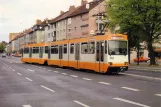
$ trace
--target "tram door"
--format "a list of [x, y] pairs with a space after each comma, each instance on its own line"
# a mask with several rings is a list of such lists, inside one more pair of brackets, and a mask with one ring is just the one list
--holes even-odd
[[40, 47], [40, 51], [39, 56], [41, 58], [43, 58], [43, 47]]
[[32, 47], [28, 48], [30, 49], [29, 54], [29, 61], [31, 64], [32, 60], [31, 62], [32, 54]]
[[32, 47], [31, 46], [29, 53], [30, 51], [29, 55], [29, 58], [32, 58]]
[[104, 41], [99, 41], [97, 42], [96, 43], [96, 70], [99, 72], [103, 72], [104, 70]]
[[48, 59], [50, 59], [51, 55], [51, 48], [52, 47], [48, 46]]
[[60, 64], [58, 65], [62, 66], [63, 53], [63, 46], [59, 46], [59, 56]]
[[80, 68], [79, 64], [80, 60], [80, 43], [76, 43], [78, 44], [75, 44], [75, 55], [76, 67], [77, 68], [79, 69]]

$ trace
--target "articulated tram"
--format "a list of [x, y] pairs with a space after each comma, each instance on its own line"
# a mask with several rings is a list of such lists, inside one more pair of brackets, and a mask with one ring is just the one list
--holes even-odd
[[71, 67], [77, 69], [81, 69], [92, 70], [96, 72], [104, 73], [113, 72], [117, 73], [125, 71], [129, 70], [128, 69], [128, 55], [127, 36], [122, 34], [108, 34], [110, 35], [98, 36], [92, 36], [84, 38], [75, 39], [52, 42], [47, 44], [36, 44], [26, 45], [23, 50], [22, 58], [22, 62], [30, 63], [45, 64], [45, 63], [49, 65], [56, 65], [62, 67]]

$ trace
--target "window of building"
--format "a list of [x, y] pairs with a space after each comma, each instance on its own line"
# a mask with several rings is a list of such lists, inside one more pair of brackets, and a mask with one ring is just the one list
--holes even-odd
[[54, 32], [52, 32], [51, 34], [52, 38], [54, 36]]
[[71, 18], [68, 18], [68, 25], [72, 24], [71, 23]]
[[70, 53], [73, 54], [74, 54], [74, 44], [71, 44], [70, 47]]
[[59, 21], [57, 25], [58, 25], [59, 28], [60, 24]]
[[48, 33], [48, 38], [50, 38], [50, 33]]
[[89, 50], [89, 54], [94, 54], [95, 52], [95, 42], [89, 42], [88, 48]]
[[48, 46], [45, 46], [45, 53], [48, 53]]
[[65, 19], [64, 21], [64, 27], [65, 25]]
[[71, 29], [68, 29], [69, 34], [71, 31]]
[[62, 30], [60, 30], [60, 37], [62, 34]]
[[87, 54], [88, 52], [88, 44], [89, 43], [85, 42], [81, 44], [81, 53], [83, 54]]
[[64, 48], [64, 54], [67, 54], [67, 45], [65, 43]]

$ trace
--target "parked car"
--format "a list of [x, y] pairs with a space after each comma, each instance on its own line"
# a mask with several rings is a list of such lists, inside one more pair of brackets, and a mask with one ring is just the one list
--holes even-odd
[[2, 54], [2, 58], [6, 58], [6, 54]]
[[148, 62], [149, 58], [139, 57], [140, 58], [136, 58], [135, 57], [134, 62], [139, 62], [137, 61], [142, 62]]

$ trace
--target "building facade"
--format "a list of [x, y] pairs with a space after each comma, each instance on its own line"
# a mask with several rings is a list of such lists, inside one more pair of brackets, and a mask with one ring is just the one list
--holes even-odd
[[9, 36], [9, 42], [13, 40], [19, 33], [10, 33]]

